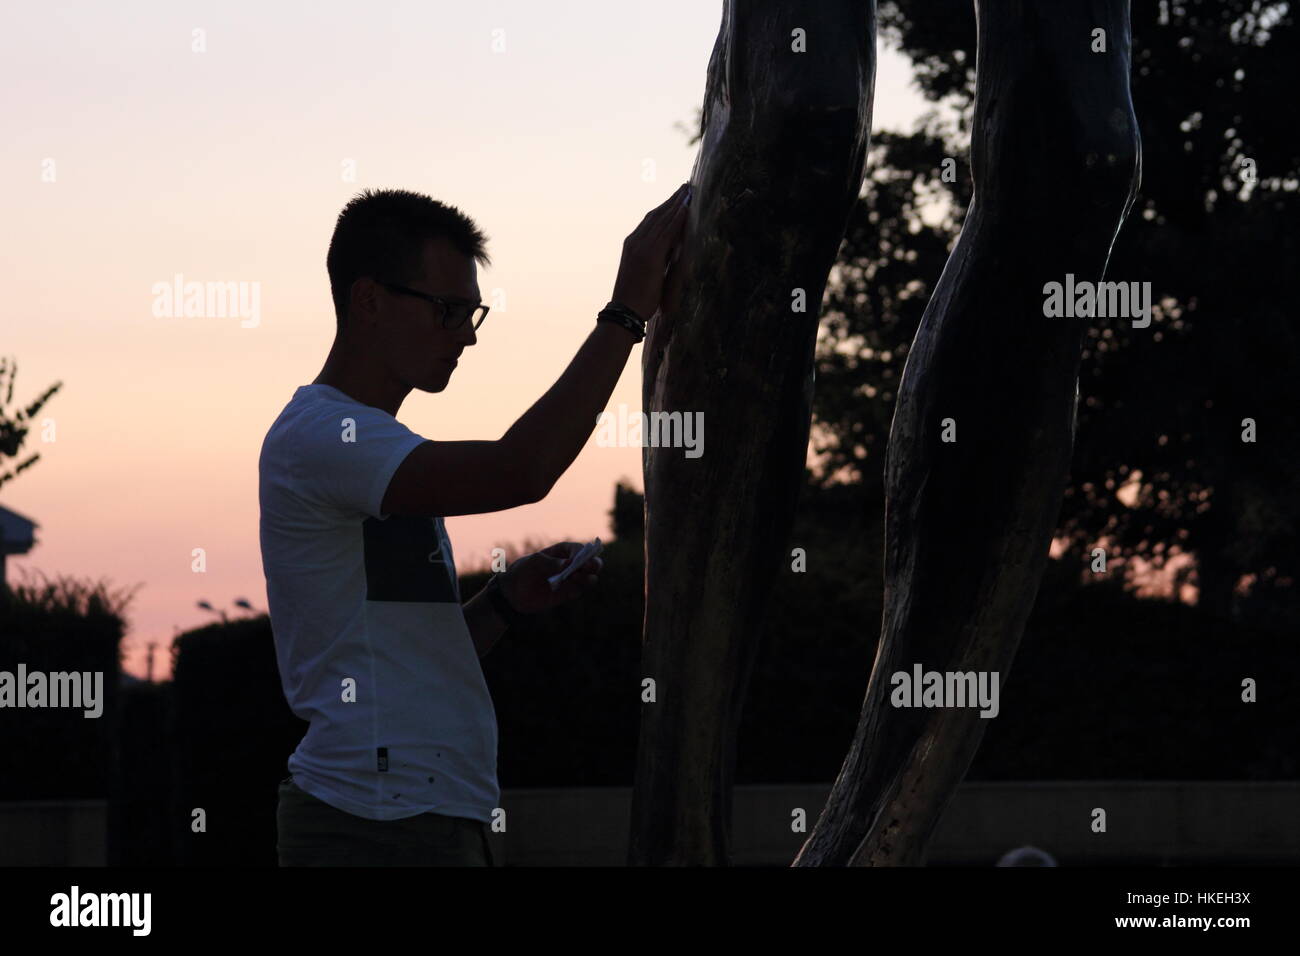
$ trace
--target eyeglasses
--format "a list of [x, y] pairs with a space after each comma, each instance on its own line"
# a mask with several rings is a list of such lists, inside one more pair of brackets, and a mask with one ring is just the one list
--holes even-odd
[[489, 307], [480, 304], [452, 300], [432, 295], [400, 285], [380, 282], [380, 285], [395, 292], [419, 298], [440, 305], [442, 309], [442, 324], [445, 329], [455, 329], [461, 327], [472, 314], [474, 318], [473, 327], [476, 331], [487, 317]]

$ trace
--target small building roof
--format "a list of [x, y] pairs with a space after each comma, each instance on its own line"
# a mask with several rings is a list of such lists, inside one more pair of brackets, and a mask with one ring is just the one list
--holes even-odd
[[34, 543], [34, 529], [39, 526], [35, 521], [0, 505], [0, 549], [6, 554], [19, 554], [26, 553]]

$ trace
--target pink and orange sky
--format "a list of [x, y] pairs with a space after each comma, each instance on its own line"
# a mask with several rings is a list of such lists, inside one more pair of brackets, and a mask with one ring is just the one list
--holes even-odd
[[[228, 609], [238, 596], [267, 608], [258, 541], [257, 458], [264, 433], [296, 388], [317, 376], [335, 329], [324, 259], [334, 219], [348, 198], [365, 187], [413, 188], [465, 209], [487, 233], [493, 266], [478, 275], [491, 315], [443, 394], [411, 393], [397, 417], [429, 439], [497, 438], [556, 380], [609, 298], [625, 234], [688, 177], [696, 151], [680, 128], [693, 122], [721, 15], [722, 0], [666, 0], [652, 4], [457, 1], [441, 3], [166, 3], [27, 5], [10, 10], [0, 43], [6, 97], [0, 251], [9, 303], [0, 351], [19, 362], [11, 413], [60, 380], [24, 450], [42, 460], [0, 490], [0, 503], [38, 522], [37, 547], [7, 564], [11, 584], [24, 579], [22, 568], [107, 582], [112, 589], [139, 587], [128, 610], [125, 669], [143, 676], [146, 642], [160, 643], [154, 677], [165, 676], [173, 633], [213, 619], [196, 601]], [[508, 511], [446, 520], [461, 570], [480, 565], [497, 544], [606, 537], [614, 483], [624, 477], [640, 490], [640, 449], [598, 447], [594, 437], [545, 501]], [[186, 281], [258, 283], [260, 314], [255, 326], [234, 317], [158, 317], [153, 288], [180, 273]], [[878, 69], [875, 126], [907, 129], [924, 107], [904, 58], [884, 49]], [[640, 351], [635, 350], [608, 406], [640, 409]], [[192, 550], [206, 550], [207, 572], [191, 571]], [[54, 441], [43, 441], [40, 424], [52, 421]]]

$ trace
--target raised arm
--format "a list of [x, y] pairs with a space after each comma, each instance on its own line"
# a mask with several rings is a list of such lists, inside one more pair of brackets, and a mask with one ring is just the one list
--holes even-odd
[[[577, 456], [592, 432], [639, 337], [615, 323], [601, 322], [592, 330], [556, 383], [497, 441], [428, 441], [416, 447], [392, 476], [383, 501], [383, 512], [396, 515], [449, 516], [495, 512], [542, 500]], [[687, 187], [685, 183], [669, 199], [649, 213], [625, 241], [612, 299], [648, 320], [658, 311], [667, 263], [685, 222]]]

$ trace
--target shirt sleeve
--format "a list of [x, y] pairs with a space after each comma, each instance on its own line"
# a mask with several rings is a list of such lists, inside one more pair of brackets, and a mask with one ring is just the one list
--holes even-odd
[[338, 404], [312, 415], [301, 430], [299, 447], [295, 450], [296, 475], [300, 492], [307, 498], [330, 506], [379, 518], [387, 517], [380, 509], [390, 480], [401, 463], [413, 449], [427, 440], [381, 410], [368, 407]]

